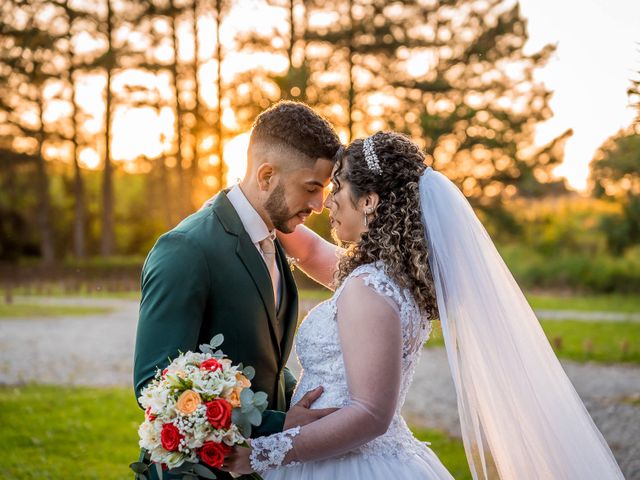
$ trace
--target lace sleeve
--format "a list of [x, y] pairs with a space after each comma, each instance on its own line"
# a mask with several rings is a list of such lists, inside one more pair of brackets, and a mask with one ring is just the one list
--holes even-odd
[[[258, 438], [251, 441], [251, 445], [252, 451], [250, 456], [251, 466], [254, 471], [262, 472], [282, 466], [286, 456], [293, 446], [293, 438], [300, 433], [300, 427], [294, 427], [283, 432]], [[297, 464], [297, 462], [291, 462], [289, 465]]]
[[293, 462], [303, 462], [320, 460], [341, 455], [361, 446], [386, 432], [393, 417], [397, 404], [401, 377], [402, 337], [399, 314], [382, 295], [360, 278], [348, 278], [337, 301], [337, 321], [351, 403], [339, 410], [321, 419], [297, 429], [293, 429], [267, 437], [262, 437], [253, 441], [251, 459], [253, 468], [260, 472]]

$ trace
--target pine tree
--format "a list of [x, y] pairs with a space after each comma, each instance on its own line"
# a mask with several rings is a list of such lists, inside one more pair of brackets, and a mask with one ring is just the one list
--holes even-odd
[[55, 242], [52, 221], [52, 208], [49, 188], [50, 178], [48, 162], [45, 158], [45, 142], [54, 135], [48, 130], [44, 118], [47, 101], [44, 88], [51, 82], [56, 80], [59, 74], [54, 61], [56, 54], [54, 47], [56, 37], [47, 31], [46, 16], [41, 14], [42, 2], [23, 2], [9, 1], [3, 3], [1, 11], [3, 22], [0, 26], [0, 41], [3, 45], [0, 49], [0, 69], [4, 74], [0, 76], [0, 87], [1, 135], [11, 150], [30, 156], [35, 162], [35, 177], [34, 188], [37, 193], [36, 221], [40, 238], [40, 254], [44, 263], [52, 263], [55, 259]]

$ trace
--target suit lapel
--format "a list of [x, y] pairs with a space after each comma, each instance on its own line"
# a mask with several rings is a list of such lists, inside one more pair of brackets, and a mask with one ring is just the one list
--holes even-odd
[[[280, 314], [282, 319], [280, 323], [284, 331], [281, 352], [287, 352], [291, 349], [297, 324], [298, 310], [298, 297], [296, 285], [284, 251], [279, 241], [277, 239], [275, 243], [278, 254], [279, 267], [281, 274], [281, 282], [282, 288]], [[281, 357], [281, 368], [286, 364], [287, 358]]]
[[279, 339], [275, 303], [270, 275], [265, 263], [243, 226], [241, 221], [232, 205], [227, 198], [225, 193], [221, 192], [214, 200], [212, 207], [223, 226], [228, 233], [237, 237], [236, 253], [254, 282], [268, 315], [271, 337], [279, 358], [281, 358], [281, 348]]

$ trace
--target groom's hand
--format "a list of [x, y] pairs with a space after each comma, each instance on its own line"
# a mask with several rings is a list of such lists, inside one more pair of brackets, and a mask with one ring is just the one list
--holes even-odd
[[312, 409], [309, 407], [320, 397], [323, 392], [323, 387], [321, 386], [308, 392], [294, 405], [290, 409], [286, 415], [283, 429], [286, 430], [298, 426], [304, 426], [328, 415], [338, 410], [338, 408]]

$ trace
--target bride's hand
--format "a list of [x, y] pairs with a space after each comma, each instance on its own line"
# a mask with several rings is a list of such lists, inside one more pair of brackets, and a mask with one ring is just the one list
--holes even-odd
[[251, 466], [250, 461], [251, 448], [249, 447], [235, 446], [232, 450], [230, 454], [225, 457], [223, 466], [219, 469], [230, 473], [232, 472], [238, 474], [249, 474], [254, 471]]

